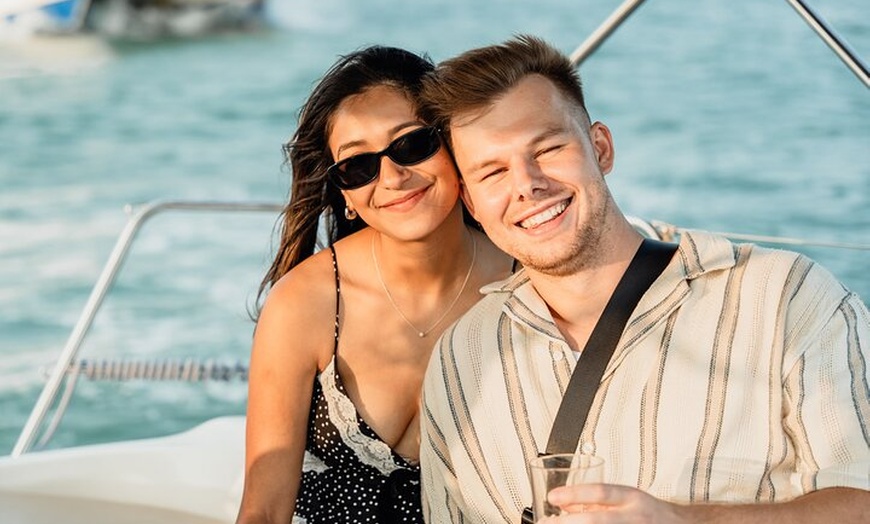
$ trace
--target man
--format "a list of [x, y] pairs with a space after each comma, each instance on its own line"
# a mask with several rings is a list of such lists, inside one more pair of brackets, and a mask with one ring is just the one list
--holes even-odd
[[[870, 522], [870, 400], [867, 359], [870, 342], [870, 315], [862, 301], [811, 260], [795, 253], [736, 244], [704, 232], [683, 233], [677, 252], [634, 309], [601, 380], [577, 447], [605, 458], [605, 484], [567, 487], [550, 492], [550, 501], [568, 511], [558, 522]], [[486, 297], [442, 336], [424, 379], [422, 457], [425, 514], [430, 522], [520, 522], [521, 511], [531, 503], [527, 461], [543, 451], [577, 357], [643, 239], [617, 207], [604, 180], [614, 163], [614, 148], [609, 128], [588, 118], [577, 73], [566, 57], [538, 39], [523, 36], [499, 45], [473, 50], [441, 64], [424, 96], [452, 148], [464, 182], [463, 199], [493, 241], [525, 267], [508, 280], [488, 286]]]

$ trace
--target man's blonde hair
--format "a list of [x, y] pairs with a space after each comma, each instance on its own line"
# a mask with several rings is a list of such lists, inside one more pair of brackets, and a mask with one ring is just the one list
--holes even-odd
[[566, 98], [577, 106], [583, 118], [589, 120], [579, 74], [567, 56], [541, 39], [527, 35], [519, 35], [503, 43], [470, 50], [439, 64], [434, 72], [426, 77], [421, 95], [424, 117], [440, 128], [446, 140], [450, 143], [450, 126], [456, 115], [472, 113], [486, 109], [524, 78], [533, 74], [538, 74], [551, 81]]

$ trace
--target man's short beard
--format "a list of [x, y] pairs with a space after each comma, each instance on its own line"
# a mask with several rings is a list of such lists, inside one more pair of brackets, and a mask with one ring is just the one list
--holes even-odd
[[539, 258], [532, 254], [525, 254], [519, 259], [523, 266], [540, 273], [556, 277], [561, 277], [574, 274], [587, 267], [591, 267], [602, 251], [601, 241], [606, 235], [608, 227], [605, 219], [612, 202], [609, 198], [605, 198], [602, 206], [596, 209], [582, 229], [578, 231], [576, 236], [571, 243], [565, 256], [555, 259], [551, 259], [545, 254]]

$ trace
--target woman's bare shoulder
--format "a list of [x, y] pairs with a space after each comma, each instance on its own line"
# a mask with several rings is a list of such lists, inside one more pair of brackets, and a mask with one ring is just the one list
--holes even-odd
[[314, 304], [320, 301], [334, 299], [334, 285], [335, 281], [332, 258], [330, 248], [325, 248], [306, 259], [280, 278], [270, 291], [267, 300], [273, 296], [282, 302], [289, 300], [294, 301], [307, 298]]
[[332, 342], [334, 335], [334, 320], [336, 301], [335, 281], [331, 253], [326, 249], [308, 258], [279, 279], [268, 292], [257, 324], [257, 338], [263, 342], [262, 346], [278, 347], [286, 349], [292, 346], [296, 352], [313, 352], [319, 361], [331, 354]]

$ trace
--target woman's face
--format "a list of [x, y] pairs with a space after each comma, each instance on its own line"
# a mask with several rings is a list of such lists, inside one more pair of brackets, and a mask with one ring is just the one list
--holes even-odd
[[[433, 156], [417, 164], [406, 166], [399, 165], [385, 154], [379, 159], [379, 176], [371, 182], [358, 188], [342, 191], [348, 206], [355, 210], [367, 224], [379, 231], [399, 239], [412, 240], [423, 238], [435, 231], [458, 206], [459, 182], [455, 167], [446, 149], [443, 145]], [[343, 101], [331, 118], [332, 127], [328, 144], [336, 163], [355, 155], [382, 151], [396, 139], [425, 126], [417, 118], [413, 106], [403, 93], [392, 87], [378, 86]]]

